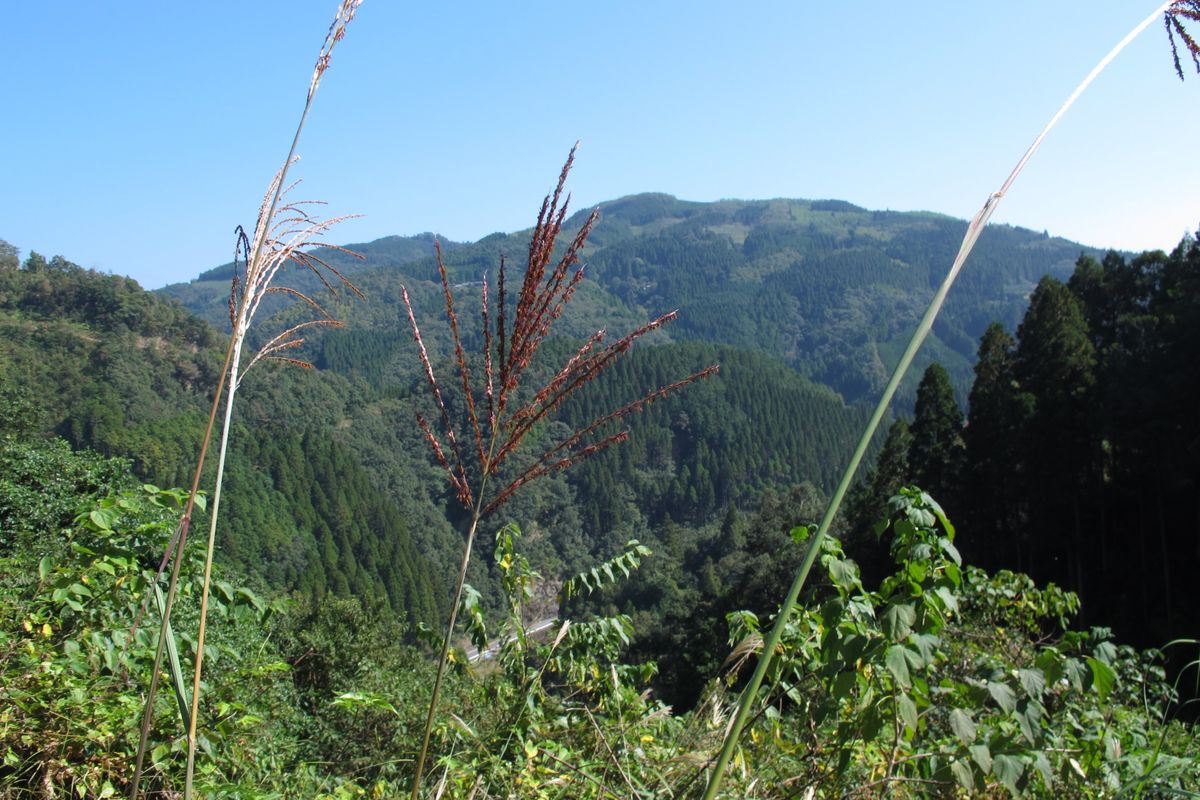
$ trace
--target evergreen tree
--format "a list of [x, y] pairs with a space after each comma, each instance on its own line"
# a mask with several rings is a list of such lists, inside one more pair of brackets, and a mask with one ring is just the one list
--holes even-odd
[[0, 239], [0, 271], [14, 270], [18, 268], [19, 264], [19, 249], [5, 240]]
[[[1089, 510], [1095, 484], [1091, 471], [1097, 466], [1090, 426], [1094, 400], [1096, 356], [1082, 308], [1065, 284], [1048, 276], [1039, 282], [1019, 330], [1014, 367], [1015, 378], [1029, 414], [1022, 428], [1021, 442], [1026, 458], [1022, 478], [1022, 493], [1030, 502], [1029, 516], [1044, 533], [1034, 544], [1031, 565], [1032, 571], [1060, 580], [1068, 580], [1083, 593], [1082, 555], [1084, 548], [1084, 531], [1091, 523]], [[1066, 564], [1068, 573], [1063, 574], [1058, 564]]]
[[913, 481], [936, 498], [948, 498], [960, 479], [965, 463], [965, 448], [963, 440], [963, 415], [956, 402], [947, 371], [935, 361], [926, 370], [918, 387], [914, 419], [911, 430], [912, 438], [908, 459]]
[[1014, 472], [1022, 454], [1013, 435], [1023, 417], [1014, 380], [1014, 338], [997, 322], [993, 322], [981, 338], [975, 370], [975, 379], [969, 397], [969, 421], [963, 433], [968, 467], [956, 503], [972, 538], [962, 544], [982, 562], [994, 564], [1011, 555], [1019, 569], [1022, 560], [1021, 537], [1024, 532], [1015, 515]]

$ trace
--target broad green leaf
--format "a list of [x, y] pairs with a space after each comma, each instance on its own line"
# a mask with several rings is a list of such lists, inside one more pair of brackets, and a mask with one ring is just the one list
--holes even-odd
[[54, 565], [52, 556], [47, 555], [42, 558], [39, 563], [39, 579], [44, 580], [49, 574], [53, 568]]
[[1040, 698], [1045, 688], [1046, 682], [1045, 677], [1041, 670], [1037, 669], [1020, 669], [1018, 672], [1019, 681], [1026, 693], [1031, 697], [1035, 698]]
[[972, 758], [985, 774], [991, 771], [993, 760], [987, 745], [981, 744], [969, 746], [968, 750]]
[[993, 682], [989, 681], [987, 687], [990, 695], [1005, 712], [1012, 712], [1016, 706], [1016, 696], [1014, 691], [1006, 684], [999, 682]]
[[834, 696], [840, 698], [849, 696], [850, 692], [857, 683], [858, 674], [853, 671], [846, 671], [839, 674], [835, 679], [833, 683], [832, 690]]
[[1117, 738], [1110, 734], [1105, 734], [1103, 741], [1105, 749], [1105, 756], [1106, 760], [1113, 761], [1120, 759], [1122, 750], [1120, 742]]
[[968, 712], [962, 709], [956, 708], [951, 711], [949, 718], [950, 725], [952, 729], [964, 745], [971, 745], [976, 738], [977, 728], [975, 723]]
[[948, 538], [952, 540], [956, 534], [955, 528], [946, 515], [943, 509], [937, 502], [925, 495], [928, 500], [928, 505], [935, 515], [947, 534]]
[[895, 679], [898, 686], [905, 690], [912, 688], [904, 646], [899, 645], [891, 645], [885, 653], [885, 664]]
[[1017, 718], [1018, 724], [1022, 734], [1030, 744], [1035, 744], [1039, 733], [1042, 714], [1042, 708], [1038, 702], [1031, 700], [1024, 700], [1021, 705]]
[[115, 510], [107, 508], [99, 508], [90, 512], [88, 516], [90, 520], [99, 530], [107, 532], [112, 530], [112, 525], [116, 522], [118, 515]]
[[1049, 790], [1053, 787], [1053, 771], [1050, 763], [1046, 755], [1043, 751], [1037, 751], [1034, 756], [1033, 767], [1041, 774], [1046, 789]]
[[915, 704], [909, 695], [903, 693], [899, 695], [897, 702], [899, 714], [901, 718], [909, 728], [915, 733], [918, 728], [918, 713]]
[[937, 541], [943, 550], [956, 565], [961, 566], [962, 562], [962, 558], [958, 550], [952, 543], [950, 537], [942, 537]]
[[1087, 657], [1086, 661], [1091, 670], [1092, 682], [1102, 701], [1106, 699], [1114, 685], [1117, 677], [1115, 672], [1108, 664], [1091, 657]]
[[1044, 679], [1046, 684], [1053, 684], [1057, 682], [1059, 678], [1063, 677], [1062, 657], [1057, 651], [1050, 649], [1046, 649], [1041, 652], [1035, 660], [1036, 667], [1043, 673]]
[[991, 761], [996, 778], [1007, 787], [1014, 796], [1020, 795], [1019, 782], [1024, 772], [1024, 764], [1018, 757], [1002, 754], [996, 754]]
[[1088, 672], [1084, 665], [1079, 659], [1073, 658], [1067, 658], [1063, 664], [1063, 669], [1064, 673], [1072, 687], [1078, 690], [1082, 689]]
[[166, 743], [161, 743], [153, 748], [150, 755], [151, 763], [157, 765], [162, 764], [163, 762], [170, 753], [170, 745]]
[[940, 640], [936, 635], [918, 633], [911, 636], [912, 642], [920, 656], [921, 664], [914, 664], [914, 666], [925, 667], [933, 663], [935, 655], [935, 649], [940, 644]]
[[952, 763], [950, 768], [956, 780], [962, 788], [969, 792], [974, 791], [974, 780], [973, 771], [969, 763], [963, 760], [957, 760]]
[[799, 545], [803, 543], [809, 539], [810, 533], [808, 526], [798, 526], [790, 529], [790, 536], [795, 543]]
[[959, 609], [958, 599], [951, 589], [945, 586], [938, 586], [933, 590], [932, 594], [942, 601], [943, 606], [948, 613], [958, 613]]
[[1093, 652], [1096, 659], [1106, 664], [1110, 665], [1117, 659], [1117, 650], [1115, 645], [1109, 641], [1102, 641], [1094, 647]]
[[912, 631], [912, 627], [916, 618], [915, 609], [909, 604], [893, 604], [886, 609], [882, 618], [882, 626], [885, 632], [892, 640], [897, 642], [904, 641]]
[[853, 563], [847, 560], [839, 559], [830, 559], [829, 568], [829, 572], [832, 579], [836, 586], [843, 589], [851, 589], [858, 583], [858, 574]]

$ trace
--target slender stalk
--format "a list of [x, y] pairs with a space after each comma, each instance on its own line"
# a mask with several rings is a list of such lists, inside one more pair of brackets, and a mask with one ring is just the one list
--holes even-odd
[[[306, 95], [306, 100], [287, 155], [278, 173], [270, 201], [261, 209], [253, 243], [246, 261], [246, 281], [233, 322], [232, 338], [222, 377], [228, 384], [209, 534], [206, 552], [196, 659], [194, 669], [191, 711], [188, 728], [188, 752], [185, 783], [185, 799], [190, 800], [195, 796], [193, 785], [197, 727], [208, 601], [211, 587], [211, 575], [223, 477], [234, 398], [239, 381], [239, 369], [242, 346], [251, 320], [274, 272], [263, 267], [275, 217], [285, 188], [288, 170], [295, 159], [295, 152], [322, 76], [329, 65], [332, 49], [344, 35], [346, 27], [352, 19], [361, 0], [342, 0], [318, 56]], [[177, 558], [173, 576], [177, 575], [181, 558]], [[220, 394], [219, 388], [214, 403], [214, 413]]]
[[969, 224], [957, 256], [926, 310], [885, 388], [850, 460], [778, 614], [774, 626], [766, 639], [753, 676], [743, 691], [736, 714], [726, 732], [722, 747], [701, 800], [711, 800], [716, 797], [729, 762], [767, 671], [773, 659], [783, 632], [823, 541], [869, 445], [900, 383], [929, 332], [948, 292], [996, 207], [1051, 130], [1082, 93], [1114, 58], [1139, 34], [1162, 15], [1172, 3], [1167, 1], [1137, 26], [1108, 53], [1076, 88], [1025, 152], [998, 191], [992, 193]]
[[225, 407], [219, 451], [204, 570], [204, 577], [190, 711], [187, 736], [188, 754], [185, 781], [185, 798], [193, 797], [193, 786], [197, 720], [199, 712], [200, 686], [206, 629], [206, 617], [211, 584], [211, 576], [216, 534], [231, 418], [238, 381], [238, 370], [242, 346], [244, 342], [245, 326], [241, 327], [234, 340], [232, 363], [229, 370], [228, 390]]
[[421, 748], [417, 759], [411, 792], [411, 800], [417, 800], [423, 774], [424, 765], [427, 758], [433, 723], [445, 674], [445, 667], [456, 621], [467, 569], [469, 564], [473, 543], [481, 516], [480, 500], [477, 499], [462, 558], [456, 590], [444, 638], [429, 708], [425, 724]]
[[164, 555], [163, 563], [155, 580], [159, 580], [163, 567], [169, 560], [174, 559], [166, 598], [161, 615], [159, 634], [154, 664], [142, 719], [134, 771], [131, 781], [130, 800], [137, 800], [153, 716], [153, 710], [157, 692], [167, 638], [170, 634], [170, 617], [176, 597], [183, 551], [204, 465], [229, 367], [233, 357], [234, 343], [232, 337], [226, 353], [225, 362], [219, 377], [187, 501], [179, 523], [178, 534]]

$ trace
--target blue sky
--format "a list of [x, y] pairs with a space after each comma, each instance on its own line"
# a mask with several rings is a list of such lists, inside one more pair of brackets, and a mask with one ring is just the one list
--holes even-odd
[[[1156, 7], [1154, 2], [1014, 0], [999, 4], [931, 2], [862, 4], [792, 2], [426, 3], [366, 0], [325, 75], [293, 175], [305, 179], [296, 196], [326, 200], [331, 214], [364, 214], [334, 230], [331, 241], [350, 242], [431, 230], [456, 241], [527, 227], [573, 141], [583, 140], [571, 185], [576, 209], [636, 192], [661, 191], [689, 199], [792, 197], [845, 199], [869, 208], [937, 211], [965, 218], [974, 213], [1077, 83], [1119, 38]], [[316, 55], [336, 4], [333, 0], [130, 4], [43, 1], [6, 6], [6, 68], [0, 72], [0, 92], [6, 111], [0, 167], [0, 236], [22, 249], [133, 277], [150, 288], [185, 279], [230, 258], [235, 225], [251, 226], [266, 183], [286, 153]], [[1200, 133], [1200, 76], [1176, 79], [1163, 27], [1155, 23], [1107, 70], [1049, 138], [993, 218], [1103, 247], [1168, 249], [1200, 224], [1200, 165], [1189, 143]]]

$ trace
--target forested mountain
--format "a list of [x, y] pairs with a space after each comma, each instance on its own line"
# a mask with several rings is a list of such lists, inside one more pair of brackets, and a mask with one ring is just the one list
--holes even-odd
[[[849, 402], [872, 397], [884, 383], [915, 323], [958, 249], [966, 222], [937, 214], [866, 210], [845, 202], [794, 200], [691, 202], [660, 194], [643, 194], [600, 204], [601, 217], [584, 252], [592, 312], [587, 320], [576, 319], [573, 333], [582, 338], [605, 322], [614, 328], [626, 320], [642, 322], [665, 310], [681, 310], [670, 337], [727, 344], [772, 354], [812, 380], [831, 386]], [[955, 387], [965, 396], [977, 339], [992, 320], [1015, 326], [1033, 287], [1045, 273], [1064, 279], [1084, 247], [1065, 240], [1018, 228], [993, 226], [986, 230], [952, 294], [922, 355], [922, 367], [934, 359], [946, 365]], [[366, 291], [367, 302], [337, 309], [353, 330], [402, 334], [398, 312], [398, 284], [437, 280], [430, 236], [392, 237], [347, 248], [364, 254], [362, 261], [332, 249], [322, 254]], [[528, 246], [528, 231], [488, 236], [473, 244], [445, 243], [445, 260], [453, 280], [467, 285], [495, 272], [500, 256], [519, 260]], [[197, 314], [218, 324], [224, 319], [228, 269], [163, 289]], [[911, 404], [916, 380], [908, 382], [901, 398]], [[578, 229], [585, 212], [578, 212], [566, 225]]]
[[[88, 271], [57, 257], [47, 262], [33, 252], [20, 269], [0, 269], [0, 433], [24, 437], [58, 435], [77, 447], [128, 458], [140, 479], [164, 486], [188, 486], [222, 359], [222, 335], [172, 301], [142, 290], [133, 280]], [[362, 462], [333, 437], [354, 403], [355, 389], [341, 378], [267, 367], [275, 372], [264, 384], [247, 383], [247, 416], [239, 420], [227, 476], [229, 497], [222, 540], [224, 557], [275, 584], [320, 594], [326, 590], [355, 591], [408, 617], [431, 620], [446, 603], [437, 576], [424, 565], [433, 549], [418, 559], [408, 528], [410, 520], [436, 517], [435, 513], [402, 514], [399, 499], [375, 492]], [[420, 505], [420, 498], [404, 497], [406, 506]]]
[[[532, 487], [505, 509], [511, 518], [532, 532], [530, 552], [549, 575], [564, 574], [668, 525], [698, 533], [736, 509], [752, 513], [765, 490], [785, 491], [802, 482], [828, 493], [867, 414], [852, 402], [877, 390], [957, 247], [964, 223], [940, 215], [872, 212], [838, 201], [685, 202], [665, 195], [638, 195], [607, 203], [584, 252], [588, 277], [557, 328], [550, 365], [600, 327], [620, 334], [675, 306], [680, 319], [560, 410], [554, 425], [577, 425], [667, 379], [719, 361], [721, 375], [632, 420], [631, 442]], [[315, 333], [297, 354], [317, 365], [316, 373], [273, 367], [246, 380], [231, 452], [227, 528], [221, 539], [224, 557], [261, 575], [270, 583], [318, 595], [327, 591], [365, 596], [418, 619], [429, 619], [445, 606], [457, 539], [455, 503], [429, 459], [412, 414], [422, 408], [421, 370], [399, 294], [408, 288], [437, 371], [449, 373], [451, 353], [430, 234], [322, 250], [320, 254], [364, 291], [365, 300], [329, 294], [306, 271], [284, 276], [286, 284], [311, 294], [347, 326]], [[49, 397], [22, 418], [27, 429], [64, 436], [74, 445], [130, 458], [139, 476], [162, 485], [186, 485], [219, 367], [223, 336], [183, 309], [225, 329], [232, 263], [151, 296], [130, 282], [31, 254], [22, 267], [4, 269], [0, 299], [9, 340], [3, 380], [9, 397]], [[1044, 272], [1066, 276], [1080, 246], [1032, 232], [1001, 227], [987, 232], [924, 352], [947, 365], [951, 382], [965, 397], [975, 338], [992, 318], [1015, 325], [1027, 294]], [[459, 298], [461, 330], [468, 350], [482, 346], [477, 316], [481, 278], [495, 275], [500, 259], [519, 260], [528, 248], [528, 232], [491, 235], [473, 244], [442, 242], [444, 259]], [[304, 308], [271, 297], [258, 344], [299, 320]], [[489, 603], [499, 602], [494, 575], [483, 558], [469, 576]], [[554, 427], [538, 432], [541, 442], [554, 437]]]

